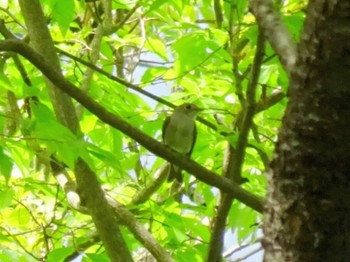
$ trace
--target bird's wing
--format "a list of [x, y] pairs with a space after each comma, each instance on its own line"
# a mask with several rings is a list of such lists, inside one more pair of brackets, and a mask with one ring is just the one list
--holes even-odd
[[196, 140], [197, 136], [197, 132], [196, 125], [194, 122], [194, 126], [192, 134], [193, 135], [193, 139], [192, 143], [191, 148], [187, 155], [188, 156], [190, 157], [192, 153]]

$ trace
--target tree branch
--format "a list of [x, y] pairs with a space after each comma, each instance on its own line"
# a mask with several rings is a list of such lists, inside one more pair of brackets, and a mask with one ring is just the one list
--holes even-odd
[[165, 250], [165, 249], [161, 247], [159, 243], [155, 240], [151, 233], [143, 227], [143, 225], [139, 223], [132, 213], [125, 207], [116, 201], [112, 200], [108, 202], [110, 202], [114, 208], [115, 212], [117, 216], [128, 228], [133, 234], [143, 245], [159, 262], [173, 262], [173, 260]]
[[286, 27], [283, 23], [278, 13], [274, 10], [272, 0], [250, 0], [250, 9], [256, 18], [258, 24], [267, 39], [277, 54], [280, 60], [286, 71], [290, 74], [294, 69], [297, 57], [297, 50], [295, 42], [292, 38]]
[[262, 213], [262, 199], [250, 193], [228, 179], [217, 175], [179, 153], [174, 151], [152, 138], [148, 136], [125, 121], [118, 116], [109, 112], [103, 107], [63, 77], [60, 71], [55, 70], [50, 64], [46, 62], [45, 58], [23, 42], [15, 40], [0, 41], [0, 51], [13, 51], [18, 53], [25, 57], [34, 65], [59, 88], [75, 99], [91, 112], [97, 116], [102, 121], [119, 130], [135, 140], [150, 151], [170, 162], [174, 163], [195, 176], [198, 179], [208, 184], [221, 189], [239, 200], [243, 203], [257, 211]]
[[[99, 57], [101, 44], [103, 36], [103, 27], [101, 23], [97, 25], [97, 27], [93, 36], [93, 38], [90, 44], [90, 49], [91, 49], [90, 53], [89, 58], [91, 64], [96, 64], [98, 60]], [[93, 77], [94, 70], [88, 67], [85, 71], [82, 79], [81, 88], [84, 92], [88, 92], [88, 91], [90, 87], [91, 81]], [[80, 106], [82, 105], [77, 105], [76, 110], [78, 118], [79, 119], [80, 119], [83, 113], [83, 107]]]
[[147, 201], [152, 195], [155, 192], [159, 189], [166, 179], [168, 175], [169, 168], [169, 164], [165, 164], [158, 168], [158, 169], [155, 175], [155, 179], [148, 185], [133, 196], [133, 198], [130, 203], [132, 205], [136, 205], [141, 204]]
[[129, 262], [133, 261], [132, 257], [128, 250], [121, 233], [119, 225], [112, 208], [109, 204], [101, 187], [95, 185], [100, 185], [95, 174], [90, 168], [82, 159], [78, 159], [74, 171], [76, 176], [78, 188], [77, 189], [81, 198], [82, 202], [86, 203], [86, 205], [95, 225], [100, 237], [109, 256], [110, 260], [118, 262], [121, 261]]
[[[166, 100], [149, 92], [137, 85], [131, 83], [125, 80], [111, 74], [105, 71], [97, 66], [71, 54], [61, 49], [56, 47], [56, 49], [59, 53], [72, 59], [94, 70], [110, 79], [127, 87], [158, 102], [170, 107], [171, 108], [176, 108], [173, 104]], [[272, 106], [278, 102], [285, 97], [285, 94], [281, 92], [276, 92], [265, 98], [265, 100], [261, 100], [256, 106], [256, 114]], [[196, 119], [203, 124], [216, 132], [219, 128], [214, 124], [199, 116]], [[227, 136], [228, 134], [224, 132], [219, 133], [224, 136]], [[237, 83], [238, 86], [238, 80]], [[242, 78], [244, 77], [239, 77]]]
[[222, 27], [223, 19], [223, 15], [221, 5], [221, 1], [219, 0], [214, 0], [213, 2], [215, 14], [216, 19], [217, 27], [220, 28]]
[[[102, 241], [111, 261], [132, 261], [132, 257], [122, 236], [110, 206], [108, 205], [101, 187], [97, 179], [96, 175], [83, 160], [79, 159], [75, 165], [75, 175], [77, 180], [77, 184], [80, 190], [83, 201], [85, 201], [96, 227]], [[27, 27], [31, 42], [34, 48], [45, 54], [45, 57], [41, 57], [42, 61], [50, 66], [51, 70], [58, 75], [62, 75], [60, 64], [51, 36], [46, 24], [46, 20], [39, 1], [35, 0], [30, 1], [24, 0], [19, 0], [19, 4]], [[46, 83], [56, 116], [60, 122], [76, 134], [80, 132], [79, 124], [71, 98], [69, 95], [57, 87], [54, 80], [47, 78]]]
[[140, 5], [140, 1], [136, 2], [134, 6], [125, 16], [122, 21], [121, 21], [117, 24], [111, 27], [111, 32], [113, 32], [117, 31], [124, 26], [124, 25], [128, 20], [136, 11], [139, 7]]
[[107, 72], [95, 65], [73, 55], [59, 48], [56, 48], [57, 51], [63, 55], [68, 57], [92, 69], [112, 80], [124, 86], [133, 90], [150, 98], [158, 102], [168, 106], [172, 108], [175, 108], [175, 106], [166, 100], [151, 93], [143, 89], [139, 86], [134, 84], [132, 84], [127, 81], [123, 79], [113, 75]]
[[[256, 108], [256, 104], [255, 97], [261, 65], [263, 61], [265, 45], [265, 39], [260, 31], [259, 32], [253, 66], [251, 72], [251, 77], [249, 82], [244, 106], [243, 110], [244, 114], [242, 123], [239, 127], [240, 131], [237, 144], [234, 150], [231, 145], [229, 145], [228, 156], [230, 157], [227, 169], [224, 175], [237, 183], [239, 183], [241, 179], [242, 168], [245, 155], [245, 150], [247, 146], [249, 132], [253, 123], [253, 119]], [[208, 256], [206, 261], [211, 262], [218, 262], [222, 261], [223, 238], [225, 230], [227, 217], [231, 208], [233, 200], [232, 196], [223, 192], [220, 202], [217, 213], [214, 220], [215, 221], [209, 246]]]
[[[137, 85], [131, 83], [125, 80], [111, 74], [107, 72], [95, 65], [73, 55], [59, 48], [56, 48], [57, 51], [63, 55], [68, 57], [94, 70], [112, 80], [139, 93], [148, 97], [171, 108], [176, 108], [173, 104], [166, 100], [149, 92]], [[216, 125], [200, 117], [197, 117], [197, 120], [203, 124], [216, 131], [218, 129]]]
[[[139, 223], [132, 213], [124, 206], [118, 202], [114, 199], [105, 194], [104, 194], [106, 198], [108, 203], [113, 209], [118, 220], [115, 224], [119, 223], [126, 226], [133, 235], [142, 243], [157, 260], [157, 261], [170, 262], [173, 260], [168, 253], [159, 244], [149, 231], [146, 230], [141, 223]], [[72, 181], [65, 181], [70, 176], [63, 176], [63, 172], [62, 167], [58, 165], [55, 161], [51, 161], [52, 168], [55, 175], [61, 186], [67, 194], [67, 198], [72, 207], [76, 209], [80, 212], [87, 214], [91, 214], [91, 208], [87, 208], [81, 205], [81, 200], [79, 196], [75, 190], [75, 183]], [[89, 195], [93, 195], [96, 199], [96, 196], [89, 187], [86, 191], [90, 192]], [[87, 241], [92, 244], [97, 242], [96, 236], [93, 241]], [[80, 252], [75, 251], [70, 257], [77, 256], [75, 255]], [[83, 173], [87, 176], [87, 172], [92, 172], [88, 171]], [[163, 175], [163, 181], [167, 177]], [[109, 223], [103, 220], [102, 223]], [[139, 203], [142, 202], [139, 198]], [[137, 203], [131, 203], [134, 204], [139, 204]], [[145, 197], [145, 194], [142, 195]]]

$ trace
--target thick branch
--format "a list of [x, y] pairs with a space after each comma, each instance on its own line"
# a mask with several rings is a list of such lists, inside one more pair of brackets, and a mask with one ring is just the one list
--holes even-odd
[[256, 18], [257, 21], [265, 36], [270, 43], [272, 47], [278, 55], [281, 62], [287, 72], [290, 73], [294, 70], [295, 65], [297, 56], [297, 51], [295, 42], [292, 38], [286, 27], [283, 23], [278, 13], [274, 10], [272, 0], [250, 0], [250, 9]]
[[[75, 166], [75, 174], [78, 186], [81, 192], [82, 197], [86, 202], [102, 241], [111, 261], [132, 261], [131, 255], [116, 223], [114, 215], [105, 198], [101, 187], [96, 177], [96, 174], [90, 170], [84, 161], [78, 160]], [[26, 1], [28, 0], [20, 0], [19, 2], [33, 47], [45, 55], [45, 57], [41, 57], [42, 61], [49, 64], [52, 71], [61, 76], [62, 75], [59, 60], [49, 31], [47, 27], [46, 20], [38, 0]], [[68, 94], [56, 86], [56, 81], [47, 77], [46, 82], [55, 113], [59, 121], [76, 134], [80, 132], [79, 124], [71, 98]]]
[[198, 179], [208, 184], [221, 189], [250, 207], [259, 212], [262, 212], [262, 200], [258, 197], [241, 188], [226, 178], [217, 175], [184, 156], [174, 151], [135, 128], [118, 116], [109, 112], [103, 107], [92, 99], [71, 83], [64, 78], [61, 73], [53, 69], [40, 54], [35, 51], [23, 42], [16, 40], [5, 40], [0, 43], [0, 51], [13, 51], [18, 53], [25, 57], [32, 63], [47, 77], [56, 84], [56, 86], [74, 98], [102, 121], [121, 131], [138, 142], [146, 148], [157, 155], [179, 166], [183, 169], [194, 175]]
[[143, 225], [139, 223], [132, 213], [126, 208], [118, 202], [112, 200], [108, 202], [110, 202], [113, 206], [116, 212], [115, 212], [117, 216], [128, 228], [133, 234], [143, 245], [159, 262], [173, 262], [173, 260], [165, 250], [165, 249], [161, 247], [159, 243], [155, 240], [151, 233], [145, 229]]
[[[46, 20], [40, 5], [39, 1], [30, 1], [21, 0], [19, 2], [23, 16], [25, 21], [32, 46], [43, 54], [45, 54], [45, 60], [50, 62], [50, 66], [56, 70], [60, 70], [60, 62], [55, 51], [52, 39], [46, 24]], [[70, 97], [59, 89], [55, 87], [54, 83], [46, 80], [46, 84], [51, 102], [52, 102], [55, 114], [58, 120], [67, 127], [74, 133], [79, 132], [79, 124], [75, 113], [74, 107]]]
[[95, 174], [85, 162], [81, 159], [79, 159], [76, 164], [75, 171], [77, 182], [79, 195], [81, 196], [82, 201], [86, 203], [88, 209], [96, 226], [97, 230], [111, 261], [121, 261], [129, 262], [133, 261], [131, 255], [128, 251], [123, 238], [112, 208], [108, 203], [101, 187], [97, 186], [99, 183]]
[[[159, 244], [150, 232], [146, 230], [143, 226], [126, 207], [122, 205], [114, 199], [103, 193], [107, 200], [109, 206], [105, 206], [105, 208], [109, 208], [112, 206], [118, 219], [112, 224], [121, 224], [126, 226], [133, 234], [149, 251], [157, 261], [169, 262], [173, 261], [169, 254]], [[88, 209], [81, 205], [81, 200], [76, 191], [76, 187], [74, 181], [66, 181], [70, 177], [62, 173], [64, 172], [63, 167], [59, 166], [56, 161], [51, 161], [52, 168], [61, 186], [67, 194], [67, 198], [72, 207], [83, 213], [91, 214], [91, 208]], [[99, 195], [89, 186], [85, 190], [89, 196], [93, 196], [96, 202], [102, 203], [97, 196]], [[85, 180], [90, 181], [89, 176], [94, 174], [85, 166], [84, 174]], [[88, 243], [95, 243], [101, 239], [96, 237], [92, 240], [88, 241]], [[95, 211], [95, 212], [101, 209], [100, 204], [97, 204], [98, 208], [92, 207]], [[105, 217], [101, 222], [108, 225], [107, 217]], [[76, 252], [69, 256], [74, 257], [79, 252]], [[111, 228], [106, 228], [110, 233]], [[167, 178], [164, 176], [163, 181]]]

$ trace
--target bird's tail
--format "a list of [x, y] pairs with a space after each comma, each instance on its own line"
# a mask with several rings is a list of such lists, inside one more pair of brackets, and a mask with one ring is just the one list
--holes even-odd
[[175, 166], [171, 164], [170, 167], [168, 178], [168, 182], [170, 182], [176, 179], [180, 184], [183, 182], [182, 170], [177, 166]]

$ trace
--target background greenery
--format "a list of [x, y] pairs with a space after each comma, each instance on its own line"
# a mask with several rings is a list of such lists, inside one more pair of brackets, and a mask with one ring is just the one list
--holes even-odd
[[[227, 146], [237, 147], [242, 113], [245, 108], [258, 35], [258, 27], [253, 16], [248, 9], [248, 0], [212, 1], [169, 0], [141, 1], [110, 1], [110, 10], [99, 1], [41, 0], [41, 4], [47, 18], [47, 24], [56, 46], [64, 76], [111, 112], [117, 114], [137, 128], [154, 138], [161, 140], [161, 126], [170, 109], [159, 97], [177, 105], [187, 101], [207, 109], [201, 116], [213, 125], [197, 123], [199, 137], [191, 159], [221, 175]], [[83, 158], [98, 176], [99, 181], [108, 195], [126, 205], [176, 261], [203, 261], [207, 253], [221, 192], [185, 173], [182, 203], [168, 192], [172, 184], [164, 183], [144, 204], [130, 205], [136, 193], [153, 183], [155, 173], [165, 161], [155, 156], [124, 134], [102, 122], [94, 115], [74, 101], [82, 132], [78, 136], [56, 120], [43, 76], [30, 62], [20, 57], [24, 72], [20, 70], [12, 53], [2, 53], [0, 80], [1, 95], [0, 100], [0, 220], [0, 261], [61, 261], [71, 255], [83, 254], [84, 261], [108, 261], [103, 246], [94, 233], [94, 225], [90, 216], [72, 209], [67, 201], [67, 195], [51, 174], [48, 156], [55, 154], [56, 160], [65, 163], [67, 172], [73, 177], [74, 165], [78, 157]], [[289, 80], [268, 43], [265, 49], [255, 97], [256, 103], [261, 106], [261, 111], [256, 112], [248, 139], [241, 176], [248, 179], [243, 188], [260, 197], [264, 197], [266, 185], [264, 173], [271, 158], [286, 103], [285, 95]], [[236, 245], [256, 243], [261, 235], [259, 228], [262, 218], [260, 214], [235, 199], [230, 208], [225, 231], [226, 238], [224, 251], [235, 250]], [[26, 40], [27, 32], [17, 1], [1, 1], [2, 39], [8, 38], [5, 33], [5, 27], [17, 38]], [[275, 6], [292, 35], [298, 40], [304, 17], [305, 1], [276, 1]], [[127, 229], [123, 228], [122, 233], [135, 260], [144, 257], [142, 246]], [[105, 73], [97, 72], [83, 64], [82, 60], [98, 67]], [[149, 92], [157, 97], [140, 94], [140, 90]], [[225, 259], [236, 258], [234, 252]]]

